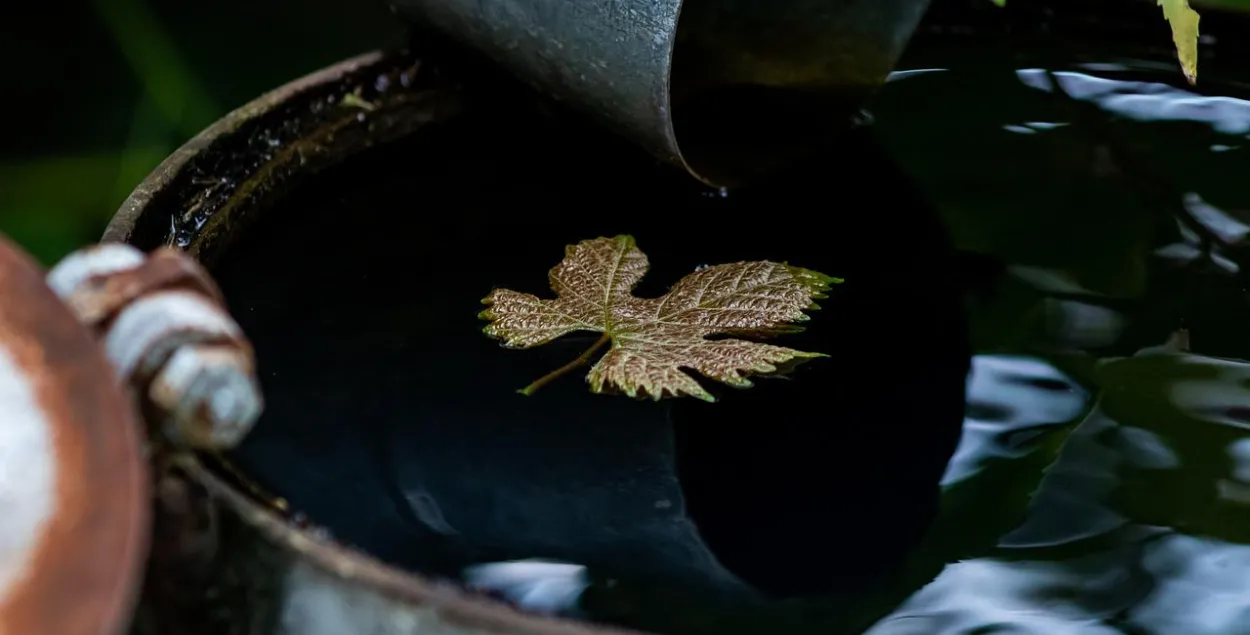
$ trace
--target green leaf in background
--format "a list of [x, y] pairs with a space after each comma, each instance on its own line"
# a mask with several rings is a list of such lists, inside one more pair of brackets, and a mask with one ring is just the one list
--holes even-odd
[[[1164, 15], [1171, 27], [1174, 41], [1183, 73], [1191, 85], [1196, 84], [1197, 74], [1197, 54], [1199, 15], [1189, 4], [1189, 0], [1156, 0], [1163, 9]], [[1006, 0], [989, 0], [998, 7], [1005, 7]], [[1246, 4], [1241, 1], [1235, 4]]]
[[1197, 77], [1197, 60], [1198, 28], [1200, 17], [1190, 6], [1188, 0], [1158, 0], [1159, 4], [1163, 9], [1164, 14], [1171, 26], [1174, 41], [1182, 69], [1190, 84], [1195, 84]]
[[219, 0], [208, 5], [174, 0], [95, 0], [58, 6], [34, 4], [22, 27], [0, 42], [17, 75], [21, 96], [8, 119], [15, 124], [0, 149], [0, 233], [10, 236], [43, 263], [50, 265], [72, 250], [97, 241], [116, 208], [145, 176], [184, 142], [225, 113], [263, 92], [353, 54], [402, 42], [405, 30], [382, 3], [345, 0]]
[[104, 151], [39, 158], [20, 162], [0, 162], [0, 225], [0, 231], [15, 240], [45, 264], [50, 264], [74, 249], [98, 240], [101, 230], [121, 200], [116, 193], [137, 183], [172, 150], [166, 144], [133, 146], [122, 151]]
[[224, 110], [215, 104], [212, 94], [204, 87], [181, 54], [173, 39], [147, 3], [142, 0], [95, 0], [92, 5], [103, 26], [118, 46], [120, 51], [143, 86], [145, 94], [154, 107], [154, 115], [164, 119], [165, 123], [181, 133], [183, 138], [190, 138], [223, 114]]

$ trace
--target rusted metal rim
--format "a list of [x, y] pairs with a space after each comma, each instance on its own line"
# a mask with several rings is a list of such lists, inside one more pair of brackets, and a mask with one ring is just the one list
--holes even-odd
[[315, 72], [267, 93], [231, 112], [199, 133], [163, 160], [136, 188], [124, 202], [106, 227], [103, 242], [131, 242], [137, 219], [147, 213], [154, 198], [174, 185], [177, 177], [195, 169], [193, 163], [219, 139], [237, 133], [241, 127], [273, 111], [283, 103], [300, 93], [319, 86], [337, 81], [358, 68], [376, 64], [384, 55], [380, 52], [370, 52]]
[[[126, 242], [149, 249], [167, 242], [181, 247], [202, 260], [213, 258], [224, 240], [222, 228], [237, 230], [237, 222], [281, 196], [296, 181], [369, 147], [412, 133], [428, 124], [450, 120], [461, 111], [461, 93], [454, 84], [403, 53], [371, 53], [345, 61], [285, 85], [240, 108], [198, 135], [163, 162], [130, 196], [107, 228], [104, 240]], [[522, 613], [503, 603], [391, 567], [363, 553], [338, 544], [292, 521], [286, 514], [247, 495], [192, 455], [179, 455], [175, 462], [218, 501], [266, 537], [329, 576], [402, 603], [432, 609], [447, 626], [456, 625], [473, 632], [515, 635], [626, 635], [635, 632]], [[258, 157], [236, 151], [259, 131], [279, 128], [297, 132], [281, 141], [284, 147], [304, 148], [298, 153], [264, 152]], [[338, 110], [346, 94], [350, 103], [368, 103], [366, 109]], [[164, 235], [145, 233], [144, 227], [163, 229]], [[227, 179], [220, 170], [234, 170]]]
[[203, 485], [214, 499], [220, 501], [268, 539], [299, 555], [300, 559], [339, 579], [372, 589], [385, 596], [411, 605], [433, 608], [445, 624], [459, 626], [473, 633], [497, 633], [511, 635], [646, 635], [635, 631], [522, 613], [503, 603], [467, 592], [453, 585], [437, 582], [390, 566], [364, 553], [347, 547], [298, 526], [269, 507], [250, 498], [191, 455], [180, 455], [175, 464], [197, 482]]
[[13, 244], [0, 236], [0, 600], [0, 633], [42, 633], [62, 635], [118, 635], [128, 628], [148, 539], [149, 503], [146, 472], [137, 420], [100, 347], [44, 282], [43, 271]]
[[377, 52], [350, 58], [282, 86], [233, 111], [188, 141], [154, 169], [123, 203], [105, 230], [103, 242], [126, 242], [148, 251], [164, 244], [182, 248], [209, 265], [228, 232], [219, 231], [227, 226], [235, 230], [255, 211], [262, 209], [300, 180], [363, 150], [412, 133], [426, 124], [451, 117], [460, 110], [460, 92], [437, 72], [406, 52]]

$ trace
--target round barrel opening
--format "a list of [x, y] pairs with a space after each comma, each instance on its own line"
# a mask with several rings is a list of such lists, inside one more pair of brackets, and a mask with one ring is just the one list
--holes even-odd
[[[419, 568], [523, 557], [559, 558], [642, 574], [718, 581], [719, 569], [702, 549], [758, 587], [787, 592], [860, 578], [887, 551], [895, 551], [923, 525], [911, 517], [932, 508], [937, 479], [957, 435], [967, 354], [946, 239], [923, 203], [907, 194], [906, 180], [884, 160], [871, 158], [871, 142], [842, 147], [818, 173], [846, 173], [843, 185], [807, 177], [726, 198], [690, 185], [593, 132], [526, 113], [488, 108], [354, 160], [290, 194], [220, 255], [215, 272], [239, 320], [256, 345], [268, 406], [263, 421], [235, 456], [239, 466], [341, 536], [399, 564]], [[482, 333], [481, 298], [500, 287], [551, 298], [547, 272], [580, 240], [631, 234], [651, 264], [635, 295], [654, 298], [700, 266], [751, 260], [786, 262], [845, 277], [800, 334], [781, 337], [775, 343], [828, 354], [782, 378], [759, 378], [751, 389], [732, 389], [701, 378], [716, 404], [685, 398], [652, 402], [590, 392], [583, 366], [527, 397], [516, 391], [582, 354], [599, 334], [574, 333], [529, 350], [508, 350]], [[833, 214], [836, 208], [861, 206], [847, 190], [866, 179], [890, 183], [893, 214], [854, 219]], [[905, 218], [912, 228], [906, 262], [864, 239]], [[879, 317], [918, 313], [930, 318], [911, 327]], [[932, 351], [900, 377], [895, 363]]]
[[[361, 157], [290, 193], [221, 255], [215, 272], [239, 321], [255, 343], [268, 405], [263, 420], [232, 458], [240, 469], [344, 540], [406, 569], [449, 576], [474, 563], [541, 557], [587, 565], [603, 575], [738, 598], [751, 589], [782, 596], [852, 590], [906, 553], [935, 509], [941, 470], [959, 434], [967, 351], [946, 238], [888, 161], [870, 159], [871, 143], [844, 147], [818, 172], [846, 174], [843, 185], [807, 177], [726, 199], [691, 186], [592, 132], [527, 113], [488, 108]], [[784, 261], [847, 278], [800, 333], [775, 343], [830, 355], [781, 378], [759, 378], [752, 389], [725, 388], [701, 377], [715, 404], [684, 398], [655, 402], [590, 392], [584, 365], [527, 397], [517, 390], [579, 356], [599, 335], [574, 333], [530, 350], [508, 350], [482, 333], [481, 298], [500, 287], [551, 298], [547, 272], [580, 240], [631, 234], [652, 263], [635, 295], [654, 298], [699, 266], [750, 260]], [[859, 204], [846, 192], [863, 180], [886, 181], [896, 196], [891, 213], [852, 220], [831, 211]], [[905, 218], [910, 227], [928, 227], [908, 237], [906, 261], [864, 239]], [[902, 323], [899, 316], [923, 314], [924, 324]]]
[[[197, 165], [252, 174], [198, 175], [227, 184], [204, 219], [185, 214], [173, 191], [152, 203], [131, 238], [161, 231], [160, 203], [176, 211], [174, 236], [209, 262], [233, 313], [255, 346], [267, 410], [251, 435], [226, 458], [230, 473], [274, 496], [337, 540], [410, 572], [456, 580], [475, 564], [538, 558], [586, 566], [591, 587], [577, 608], [591, 619], [662, 631], [691, 618], [688, 606], [705, 606], [711, 618], [772, 606], [775, 600], [867, 591], [901, 563], [936, 511], [941, 475], [959, 437], [969, 352], [951, 245], [935, 214], [867, 135], [855, 137], [781, 180], [725, 197], [584, 125], [531, 108], [508, 89], [376, 89], [372, 68], [288, 100], [284, 106], [211, 145]], [[799, 332], [771, 343], [828, 355], [742, 390], [700, 377], [714, 404], [687, 397], [654, 401], [591, 392], [583, 365], [527, 397], [517, 390], [579, 356], [598, 335], [574, 333], [528, 350], [510, 350], [483, 334], [482, 298], [498, 287], [553, 298], [547, 274], [578, 241], [631, 234], [651, 264], [634, 295], [654, 298], [702, 266], [753, 260], [784, 262], [844, 278]], [[350, 156], [309, 178], [295, 178], [314, 165], [328, 164], [327, 146], [382, 136], [402, 100], [411, 135]], [[901, 222], [911, 228], [884, 247], [873, 240]], [[889, 214], [842, 213], [872, 206]]]

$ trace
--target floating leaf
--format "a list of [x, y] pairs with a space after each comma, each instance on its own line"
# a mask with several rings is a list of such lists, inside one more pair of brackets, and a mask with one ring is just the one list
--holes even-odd
[[1188, 0], [1158, 0], [1158, 4], [1162, 7], [1166, 19], [1170, 23], [1174, 42], [1183, 72], [1190, 84], [1195, 84], [1197, 77], [1197, 48], [1199, 32], [1199, 14], [1190, 7]]
[[587, 379], [595, 394], [611, 388], [632, 397], [692, 396], [709, 402], [716, 400], [682, 369], [690, 369], [731, 386], [744, 388], [752, 386], [746, 375], [775, 373], [783, 365], [792, 365], [826, 355], [738, 339], [706, 339], [713, 335], [761, 338], [801, 330], [792, 324], [810, 319], [803, 310], [819, 308], [812, 299], [823, 298], [830, 285], [842, 281], [810, 270], [767, 261], [733, 263], [702, 268], [682, 278], [661, 298], [636, 298], [631, 292], [649, 268], [648, 259], [629, 235], [583, 241], [566, 249], [565, 259], [549, 272], [549, 282], [559, 299], [548, 300], [506, 289], [496, 289], [482, 302], [490, 306], [479, 316], [491, 322], [483, 331], [509, 348], [531, 348], [575, 331], [601, 332], [603, 336], [580, 357], [520, 391], [527, 395], [566, 372], [588, 362], [596, 350], [610, 342], [612, 347], [590, 370]]

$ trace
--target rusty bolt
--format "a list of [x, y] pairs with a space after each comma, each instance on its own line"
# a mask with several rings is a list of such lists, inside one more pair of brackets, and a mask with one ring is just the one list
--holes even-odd
[[196, 345], [178, 348], [152, 381], [148, 393], [152, 405], [169, 416], [166, 428], [175, 442], [194, 447], [232, 447], [240, 442], [260, 413], [261, 401], [251, 396], [259, 394], [252, 377], [251, 360], [240, 349], [228, 346]]
[[94, 331], [119, 377], [135, 390], [144, 411], [174, 443], [197, 448], [230, 448], [242, 440], [264, 407], [255, 374], [252, 348], [224, 307], [216, 286], [198, 263], [180, 252], [166, 248], [147, 255], [122, 243], [89, 247], [68, 256], [47, 275], [48, 283], [81, 322]]

